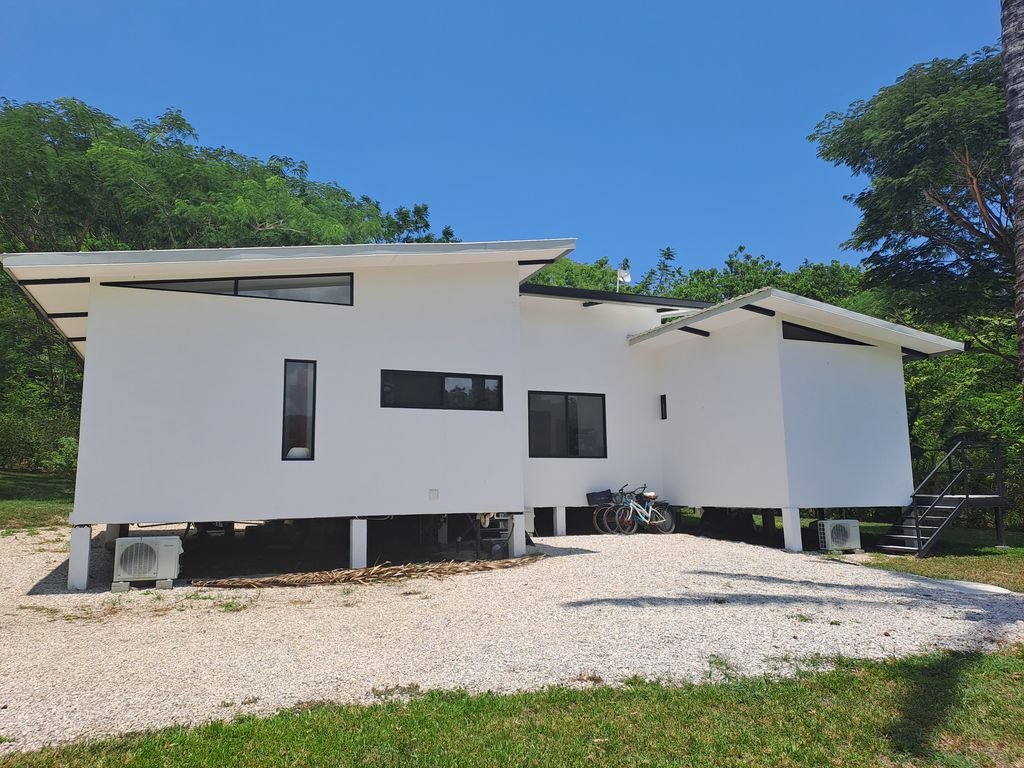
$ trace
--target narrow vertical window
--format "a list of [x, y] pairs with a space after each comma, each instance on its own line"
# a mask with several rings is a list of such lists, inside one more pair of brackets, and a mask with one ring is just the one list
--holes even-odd
[[667, 396], [663, 393], [660, 397], [660, 406], [661, 420], [667, 420]]
[[315, 397], [316, 381], [316, 362], [303, 360], [285, 360], [282, 460], [312, 460], [314, 456]]

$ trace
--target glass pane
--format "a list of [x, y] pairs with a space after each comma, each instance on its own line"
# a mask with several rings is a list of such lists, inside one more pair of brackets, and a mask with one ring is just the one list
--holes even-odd
[[440, 408], [442, 403], [442, 375], [434, 373], [382, 371], [382, 405], [398, 407]]
[[313, 438], [315, 387], [315, 362], [286, 361], [285, 368], [284, 417], [282, 458], [287, 459], [313, 459]]
[[485, 378], [483, 381], [483, 407], [488, 410], [502, 410], [502, 402], [500, 380], [495, 378]]
[[173, 282], [155, 282], [133, 283], [131, 287], [144, 288], [150, 288], [162, 290], [230, 295], [234, 295], [234, 280], [204, 280]]
[[238, 284], [238, 295], [278, 299], [284, 299], [350, 305], [352, 301], [352, 279], [350, 275], [338, 276], [287, 277], [273, 278], [259, 278], [239, 279]]
[[563, 457], [567, 456], [566, 435], [566, 396], [559, 394], [529, 393], [529, 456], [534, 457]]
[[603, 398], [595, 395], [568, 395], [568, 452], [570, 456], [597, 458], [605, 456], [605, 433]]
[[444, 407], [458, 409], [470, 409], [478, 407], [474, 394], [474, 377], [462, 377], [446, 376], [444, 383]]

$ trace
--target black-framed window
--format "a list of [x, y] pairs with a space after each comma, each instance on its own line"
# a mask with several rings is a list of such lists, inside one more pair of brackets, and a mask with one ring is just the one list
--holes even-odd
[[667, 394], [660, 394], [660, 416], [661, 420], [667, 420]]
[[316, 361], [287, 359], [284, 363], [283, 421], [282, 434], [282, 460], [313, 460], [314, 456], [316, 380]]
[[530, 391], [528, 397], [529, 456], [536, 458], [607, 458], [605, 404], [604, 394]]
[[333, 273], [328, 274], [267, 276], [145, 281], [107, 282], [102, 285], [143, 289], [185, 292], [340, 305], [353, 305], [353, 273]]
[[503, 410], [502, 376], [492, 375], [394, 370], [381, 370], [381, 407], [400, 408], [499, 411]]

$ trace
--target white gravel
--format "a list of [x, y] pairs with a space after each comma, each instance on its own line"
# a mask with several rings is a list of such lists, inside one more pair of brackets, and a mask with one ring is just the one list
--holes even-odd
[[112, 595], [101, 586], [110, 579], [110, 556], [93, 549], [95, 590], [82, 594], [65, 593], [67, 534], [45, 531], [0, 539], [0, 736], [12, 739], [0, 751], [32, 749], [43, 744], [275, 710], [309, 700], [371, 701], [399, 690], [445, 688], [503, 692], [555, 684], [584, 685], [599, 678], [611, 684], [633, 675], [668, 680], [707, 680], [728, 665], [742, 673], [786, 673], [800, 660], [814, 655], [876, 657], [915, 653], [938, 647], [983, 648], [1024, 639], [1024, 595], [971, 594], [934, 581], [760, 547], [687, 536], [583, 536], [540, 540], [538, 548], [550, 557], [522, 568], [461, 576], [442, 581], [416, 580], [390, 586], [302, 588], [228, 592], [190, 588]]

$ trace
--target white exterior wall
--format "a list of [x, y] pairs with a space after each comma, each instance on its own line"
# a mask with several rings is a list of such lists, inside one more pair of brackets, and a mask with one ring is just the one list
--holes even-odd
[[677, 339], [659, 351], [663, 388], [667, 396], [668, 420], [660, 422], [666, 500], [687, 506], [775, 508], [787, 507], [788, 493], [777, 324], [771, 319], [751, 314], [734, 315], [717, 320], [709, 338], [675, 331]]
[[901, 348], [894, 346], [860, 346], [781, 339], [780, 353], [790, 507], [820, 507], [902, 506], [909, 503], [913, 485]]
[[[520, 360], [518, 266], [513, 263], [360, 269], [354, 275], [354, 307], [111, 287], [93, 287], [89, 308], [89, 343], [84, 382], [80, 463], [72, 523], [239, 520], [358, 515], [522, 511], [525, 399]], [[380, 371], [385, 368], [503, 375], [504, 411], [498, 412], [380, 408]], [[284, 359], [317, 360], [314, 461], [281, 461]], [[429, 490], [437, 488], [439, 500], [428, 500]]]
[[[659, 316], [654, 308], [605, 304], [584, 308], [580, 302], [522, 296], [522, 353], [524, 369], [524, 390], [605, 394], [607, 458], [526, 458], [525, 495], [526, 507], [558, 507], [586, 505], [586, 492], [645, 483], [663, 495], [658, 427], [660, 415], [655, 353], [627, 345], [627, 334], [637, 333], [657, 325]], [[528, 423], [524, 414], [521, 424], [522, 454], [528, 454]]]
[[690, 506], [713, 507], [780, 508], [902, 506], [909, 501], [913, 485], [906, 411], [901, 348], [889, 345], [861, 346], [782, 339], [782, 317], [771, 318], [739, 312], [720, 317], [701, 325], [712, 330], [709, 338], [685, 334], [660, 350], [664, 388], [668, 395], [668, 420], [663, 425], [666, 498]]

